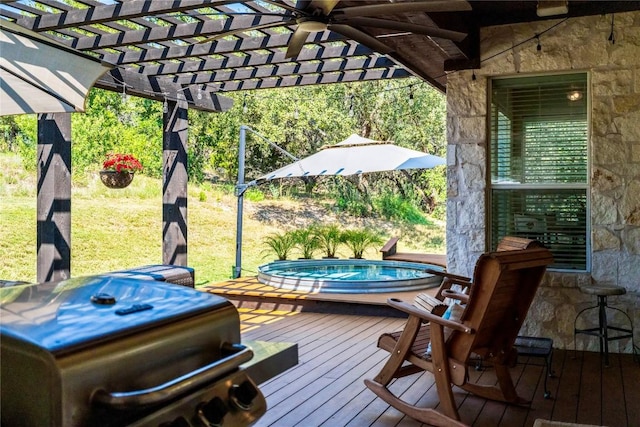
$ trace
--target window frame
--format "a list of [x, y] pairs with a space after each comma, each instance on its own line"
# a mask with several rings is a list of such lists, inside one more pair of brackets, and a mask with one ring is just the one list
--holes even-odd
[[[488, 79], [487, 88], [487, 148], [486, 165], [487, 171], [486, 175], [487, 185], [486, 196], [488, 204], [486, 211], [486, 232], [487, 247], [494, 247], [492, 240], [493, 232], [493, 215], [494, 199], [493, 194], [494, 190], [520, 190], [524, 191], [531, 190], [584, 190], [586, 200], [585, 213], [586, 217], [585, 226], [585, 269], [566, 269], [554, 267], [549, 267], [551, 271], [575, 273], [591, 273], [592, 246], [591, 241], [591, 170], [592, 166], [591, 155], [592, 126], [591, 113], [591, 73], [587, 71], [573, 70], [564, 73], [542, 74], [524, 74], [495, 76]], [[549, 77], [567, 75], [578, 75], [583, 73], [586, 83], [586, 94], [584, 95], [586, 106], [586, 175], [584, 183], [533, 183], [493, 182], [492, 156], [493, 152], [493, 93], [494, 81], [501, 80], [507, 80], [524, 79], [534, 77]], [[514, 157], [512, 152], [509, 158], [510, 163]], [[508, 127], [512, 127], [511, 122]]]

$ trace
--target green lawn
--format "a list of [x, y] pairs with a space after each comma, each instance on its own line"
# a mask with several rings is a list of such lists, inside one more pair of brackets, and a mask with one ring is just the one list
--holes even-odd
[[[161, 181], [138, 175], [128, 189], [111, 190], [101, 185], [97, 173], [78, 179], [83, 185], [74, 183], [72, 191], [71, 274], [78, 276], [162, 263], [162, 208]], [[434, 225], [408, 225], [379, 220], [335, 216], [324, 202], [285, 200], [246, 201], [243, 232], [243, 276], [254, 275], [259, 265], [270, 261], [275, 257], [264, 250], [263, 237], [271, 232], [305, 226], [316, 221], [337, 223], [344, 227], [370, 227], [383, 233], [386, 238], [395, 235], [401, 236], [400, 247], [401, 251], [444, 252], [444, 224], [434, 221]], [[190, 184], [188, 202], [188, 264], [195, 269], [197, 285], [230, 279], [235, 262], [236, 198], [222, 187], [206, 185], [199, 187]], [[0, 279], [36, 281], [36, 173], [25, 171], [17, 155], [0, 154]], [[365, 258], [380, 259], [376, 248], [365, 253]], [[344, 247], [339, 253], [342, 257], [349, 257]]]

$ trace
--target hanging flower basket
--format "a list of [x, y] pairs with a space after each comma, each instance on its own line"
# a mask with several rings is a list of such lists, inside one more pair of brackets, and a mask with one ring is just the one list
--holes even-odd
[[100, 173], [101, 180], [106, 187], [115, 189], [127, 187], [132, 181], [136, 170], [142, 170], [142, 165], [134, 156], [126, 154], [109, 154], [107, 158], [103, 163], [103, 169]]
[[134, 177], [134, 173], [125, 171], [118, 172], [113, 170], [101, 170], [100, 173], [100, 177], [103, 184], [109, 188], [118, 189], [124, 188], [128, 186], [132, 181]]

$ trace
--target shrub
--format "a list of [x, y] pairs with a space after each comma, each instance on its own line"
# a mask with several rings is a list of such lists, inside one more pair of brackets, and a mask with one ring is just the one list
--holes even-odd
[[295, 246], [295, 240], [293, 232], [282, 232], [280, 233], [272, 233], [264, 237], [264, 242], [273, 253], [277, 256], [278, 260], [284, 260], [288, 259], [290, 252]]
[[309, 227], [296, 230], [293, 233], [293, 237], [295, 246], [301, 251], [302, 258], [309, 259], [313, 258], [313, 255], [316, 250], [320, 248], [320, 241], [317, 236], [313, 227]]
[[388, 193], [388, 192], [374, 199], [373, 203], [377, 213], [384, 218], [388, 220], [399, 220], [408, 222], [412, 224], [426, 224], [427, 221], [424, 215], [416, 205], [410, 201], [402, 198], [400, 195]]
[[314, 229], [315, 234], [319, 242], [319, 247], [324, 253], [326, 257], [331, 258], [335, 257], [338, 245], [342, 242], [342, 232], [338, 226], [334, 224], [329, 225], [317, 226]]
[[264, 200], [264, 193], [260, 190], [254, 187], [250, 187], [244, 194], [244, 196], [246, 200], [254, 202], [258, 202]]
[[381, 236], [375, 232], [365, 229], [352, 229], [343, 231], [343, 240], [345, 244], [352, 252], [355, 259], [361, 259], [364, 252], [369, 248], [382, 244], [383, 240]]

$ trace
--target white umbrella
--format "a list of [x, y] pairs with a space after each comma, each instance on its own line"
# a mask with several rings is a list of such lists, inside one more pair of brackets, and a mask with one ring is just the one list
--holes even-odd
[[88, 92], [100, 76], [113, 67], [99, 60], [76, 51], [6, 20], [0, 20], [0, 116], [27, 113], [82, 112]]
[[426, 169], [445, 164], [445, 159], [422, 152], [398, 146], [388, 142], [376, 141], [353, 134], [345, 140], [332, 146], [323, 147], [320, 151], [258, 178], [257, 182], [282, 178], [313, 176], [346, 176], [374, 172], [413, 169]]

